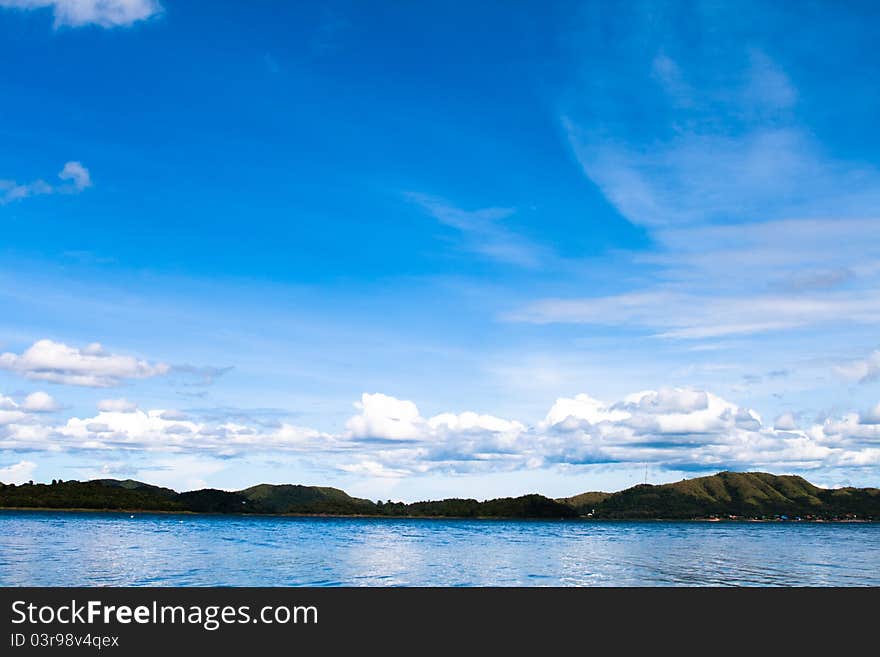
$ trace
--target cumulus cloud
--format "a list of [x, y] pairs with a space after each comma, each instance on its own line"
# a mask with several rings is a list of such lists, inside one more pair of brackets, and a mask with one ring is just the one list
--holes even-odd
[[80, 27], [90, 25], [95, 25], [106, 28], [126, 27], [160, 14], [163, 8], [157, 0], [0, 0], [0, 7], [5, 7], [26, 10], [52, 8], [55, 27]]
[[32, 412], [53, 412], [59, 410], [60, 406], [52, 396], [42, 391], [38, 391], [27, 395], [22, 406], [24, 410]]
[[39, 391], [27, 395], [22, 402], [17, 402], [11, 397], [0, 395], [0, 426], [16, 424], [30, 424], [36, 421], [35, 414], [51, 413], [62, 408], [53, 397], [45, 392]]
[[169, 366], [162, 363], [152, 363], [129, 356], [106, 353], [100, 344], [94, 343], [81, 349], [45, 339], [36, 342], [21, 354], [7, 352], [0, 354], [0, 369], [15, 372], [29, 379], [72, 385], [103, 388], [117, 386], [127, 379], [141, 379], [167, 374]]
[[24, 460], [17, 463], [4, 467], [0, 467], [0, 482], [7, 484], [22, 484], [32, 479], [33, 473], [38, 465], [33, 462]]
[[787, 431], [792, 431], [798, 428], [797, 420], [792, 413], [788, 412], [777, 417], [774, 422], [774, 428], [778, 430]]
[[602, 464], [653, 464], [662, 468], [698, 470], [756, 468], [779, 470], [880, 466], [880, 408], [863, 414], [849, 413], [800, 428], [792, 417], [780, 416], [771, 426], [765, 425], [759, 413], [706, 391], [684, 387], [636, 392], [616, 401], [603, 401], [586, 394], [557, 399], [541, 421], [531, 426], [521, 421], [469, 411], [423, 416], [414, 402], [378, 393], [366, 393], [355, 405], [357, 411], [337, 434], [283, 422], [259, 423], [216, 414], [194, 412], [183, 415], [166, 409], [122, 411], [123, 405], [107, 405], [95, 417], [73, 417], [58, 426], [36, 421], [7, 398], [0, 413], [0, 449], [42, 451], [150, 452], [232, 458], [259, 453], [293, 453], [322, 467], [365, 476], [389, 478], [435, 473], [483, 473]]
[[572, 398], [558, 398], [546, 415], [545, 424], [552, 426], [565, 427], [578, 427], [582, 421], [592, 424], [604, 421], [618, 421], [630, 417], [627, 412], [610, 408], [605, 403], [586, 394], [582, 393]]
[[691, 389], [663, 389], [656, 391], [644, 391], [628, 395], [621, 401], [609, 404], [590, 398], [590, 412], [579, 419], [570, 416], [563, 419], [554, 409], [563, 408], [577, 400], [571, 399], [558, 399], [543, 425], [551, 431], [590, 431], [597, 427], [631, 430], [628, 441], [633, 444], [645, 436], [651, 443], [661, 436], [674, 436], [663, 440], [674, 440], [676, 436], [689, 440], [697, 436], [706, 435], [745, 423], [752, 424], [756, 418], [746, 409], [742, 409], [713, 394]]
[[[753, 410], [739, 406], [710, 393], [705, 393], [705, 406], [699, 391], [670, 390], [635, 394], [618, 402], [606, 405], [598, 410], [626, 409], [627, 416], [616, 421], [602, 420], [590, 423], [548, 422], [543, 431], [547, 441], [545, 459], [559, 464], [628, 463], [650, 462], [667, 467], [709, 469], [753, 467], [793, 467], [808, 468], [841, 461], [854, 453], [863, 451], [850, 431], [836, 431], [833, 437], [821, 427], [811, 434], [795, 431], [783, 431], [763, 426], [759, 415]], [[672, 403], [668, 409], [660, 410], [654, 401], [664, 398]]]
[[347, 421], [346, 427], [351, 436], [358, 438], [393, 440], [413, 440], [419, 437], [424, 429], [425, 421], [420, 415], [417, 407], [413, 402], [399, 399], [379, 393], [372, 394], [364, 393], [360, 402], [355, 403], [355, 408], [361, 411]]
[[10, 425], [23, 422], [29, 419], [29, 415], [22, 409], [10, 397], [0, 396], [0, 427], [6, 425]]
[[145, 411], [122, 404], [108, 404], [96, 416], [82, 418], [74, 417], [57, 426], [41, 426], [42, 431], [23, 432], [21, 426], [11, 425], [5, 434], [0, 433], [0, 447], [21, 450], [54, 450], [136, 451], [207, 454], [218, 457], [230, 457], [260, 451], [332, 452], [340, 442], [338, 438], [311, 429], [283, 423], [271, 428], [243, 424], [228, 420], [212, 420], [172, 419], [180, 416], [161, 409]]
[[[432, 472], [488, 472], [601, 464], [639, 464], [647, 462], [674, 469], [721, 469], [726, 468], [809, 469], [828, 466], [880, 466], [880, 426], [873, 428], [853, 414], [801, 430], [781, 417], [777, 426], [765, 426], [759, 413], [706, 391], [684, 388], [672, 388], [634, 393], [614, 402], [604, 402], [586, 394], [557, 399], [542, 422], [532, 427], [521, 422], [468, 412], [423, 418], [414, 403], [385, 396], [369, 396], [358, 405], [361, 413], [350, 420], [345, 439], [356, 444], [344, 453], [357, 457], [338, 466], [345, 472], [381, 477], [394, 477]], [[372, 448], [367, 440], [371, 437], [383, 437], [388, 441]], [[359, 430], [368, 425], [372, 430]]]
[[[56, 193], [71, 194], [76, 194], [92, 186], [89, 171], [80, 162], [70, 161], [64, 164], [62, 169], [58, 174], [58, 178], [63, 182], [53, 185], [42, 179], [38, 179], [27, 183], [19, 183], [13, 180], [5, 179], [0, 179], [0, 205], [34, 196], [47, 195]], [[0, 0], [1, 7], [5, 0]]]
[[869, 425], [880, 425], [880, 402], [870, 409], [860, 415], [860, 424]]
[[99, 401], [96, 408], [100, 411], [124, 413], [137, 411], [138, 405], [123, 398], [118, 399], [107, 399]]
[[710, 398], [708, 394], [704, 391], [688, 389], [673, 389], [665, 388], [658, 391], [648, 391], [628, 396], [625, 401], [629, 404], [647, 413], [662, 414], [666, 413], [687, 414], [708, 409]]
[[414, 402], [377, 393], [373, 394], [365, 393], [355, 406], [360, 412], [348, 420], [344, 437], [351, 440], [413, 442], [429, 448], [432, 454], [461, 448], [463, 442], [474, 448], [479, 444], [489, 450], [502, 445], [513, 446], [511, 441], [527, 430], [526, 426], [519, 422], [468, 411], [461, 413], [443, 413], [427, 418], [423, 417]]

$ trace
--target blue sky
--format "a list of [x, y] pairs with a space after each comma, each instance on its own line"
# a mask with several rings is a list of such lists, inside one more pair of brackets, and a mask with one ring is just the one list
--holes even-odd
[[643, 480], [668, 481], [727, 468], [799, 473], [822, 485], [877, 484], [880, 473], [880, 285], [878, 67], [870, 56], [877, 11], [871, 4], [676, 3], [265, 3], [59, 0], [0, 0], [0, 94], [0, 481], [126, 476], [181, 488], [245, 486], [259, 481], [331, 484], [374, 499], [618, 489]]

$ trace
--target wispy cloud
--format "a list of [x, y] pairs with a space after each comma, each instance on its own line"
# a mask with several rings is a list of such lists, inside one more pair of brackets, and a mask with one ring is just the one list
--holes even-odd
[[27, 183], [19, 183], [13, 180], [5, 179], [0, 179], [0, 205], [34, 196], [48, 195], [57, 193], [66, 194], [74, 194], [79, 193], [92, 186], [92, 182], [89, 171], [78, 161], [68, 161], [57, 176], [62, 182], [54, 185], [49, 183], [42, 179], [38, 179]]
[[718, 225], [710, 224], [653, 228], [654, 250], [631, 255], [634, 270], [649, 271], [648, 283], [624, 293], [599, 297], [589, 296], [537, 300], [507, 315], [507, 319], [537, 323], [576, 323], [608, 326], [627, 325], [669, 337], [694, 338], [741, 334], [753, 334], [845, 322], [869, 325], [880, 324], [880, 232], [876, 229], [879, 219], [789, 219]]
[[[761, 28], [739, 32], [737, 9], [723, 5], [698, 2], [688, 14], [689, 29], [682, 29], [682, 15], [674, 4], [632, 3], [621, 9], [598, 5], [586, 8], [578, 39], [572, 39], [572, 57], [580, 63], [560, 106], [562, 130], [582, 169], [624, 217], [636, 224], [652, 227], [726, 221], [746, 222], [813, 217], [860, 217], [880, 199], [880, 174], [869, 164], [835, 158], [804, 120], [798, 84], [770, 52], [779, 53], [779, 44], [760, 38]], [[712, 39], [692, 39], [691, 34], [713, 34]]]
[[820, 218], [860, 218], [880, 201], [880, 172], [867, 165], [836, 160], [826, 155], [809, 131], [795, 122], [758, 122], [731, 132], [714, 130], [710, 125], [687, 128], [676, 126], [667, 140], [654, 140], [649, 143], [631, 142], [625, 137], [593, 132], [570, 115], [562, 119], [569, 142], [585, 172], [623, 216], [637, 224], [659, 227], [717, 222]]
[[345, 35], [351, 27], [352, 23], [338, 7], [334, 7], [326, 2], [322, 7], [321, 16], [313, 32], [310, 42], [310, 51], [318, 56], [335, 52], [342, 48]]
[[171, 366], [169, 372], [172, 374], [179, 374], [188, 377], [194, 378], [194, 382], [184, 384], [187, 385], [209, 386], [214, 384], [216, 380], [234, 369], [232, 366], [219, 367], [215, 366], [200, 366], [188, 364], [180, 364]]
[[[665, 338], [699, 339], [733, 335], [749, 335], [847, 323], [871, 325], [880, 324], [880, 237], [877, 210], [880, 205], [880, 171], [863, 162], [851, 162], [831, 156], [796, 111], [801, 98], [793, 79], [762, 49], [741, 46], [721, 53], [678, 42], [674, 35], [658, 35], [654, 21], [634, 21], [624, 29], [636, 31], [640, 45], [611, 81], [603, 71], [591, 70], [585, 87], [576, 87], [567, 98], [561, 121], [566, 138], [585, 174], [625, 219], [648, 228], [652, 249], [630, 254], [628, 278], [611, 282], [612, 293], [538, 299], [505, 316], [515, 321], [634, 327]], [[708, 12], [694, 19], [708, 21], [705, 30], [717, 29], [718, 16]], [[678, 62], [670, 52], [689, 52]]]
[[533, 243], [514, 232], [504, 225], [503, 221], [515, 214], [516, 209], [501, 207], [489, 207], [473, 210], [467, 210], [457, 207], [438, 197], [420, 193], [410, 192], [405, 195], [407, 199], [415, 203], [440, 223], [459, 232], [463, 248], [493, 260], [522, 267], [533, 268], [538, 267], [549, 255], [545, 248]]
[[0, 7], [4, 7], [24, 10], [51, 9], [54, 17], [54, 27], [79, 27], [94, 25], [106, 28], [125, 27], [161, 14], [164, 10], [158, 0], [0, 0]]
[[643, 329], [663, 338], [695, 339], [754, 334], [826, 324], [835, 324], [843, 321], [873, 325], [880, 323], [880, 289], [857, 293], [847, 292], [824, 293], [798, 297], [773, 294], [714, 297], [704, 293], [674, 291], [659, 289], [655, 291], [602, 297], [542, 299], [506, 316], [510, 320], [539, 324], [560, 323], [587, 324], [605, 326], [624, 326]]

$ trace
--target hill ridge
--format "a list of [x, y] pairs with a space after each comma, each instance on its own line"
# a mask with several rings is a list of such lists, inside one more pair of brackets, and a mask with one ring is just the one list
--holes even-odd
[[456, 498], [408, 503], [374, 501], [353, 497], [340, 488], [294, 484], [259, 484], [237, 491], [228, 491], [209, 488], [179, 493], [172, 490], [133, 480], [100, 479], [88, 481], [55, 481], [51, 484], [0, 484], [0, 508], [115, 510], [211, 513], [316, 515], [403, 517], [409, 516], [430, 517], [565, 518], [586, 517], [598, 519], [802, 518], [811, 519], [880, 519], [880, 488], [821, 489], [798, 475], [774, 475], [769, 473], [723, 471], [716, 474], [659, 485], [641, 484], [613, 493], [593, 491], [555, 500], [538, 494], [483, 500]]
[[798, 475], [777, 475], [761, 472], [740, 472], [725, 471], [712, 475], [660, 485], [641, 484], [596, 500], [595, 494], [587, 493], [563, 499], [580, 514], [601, 518], [668, 518], [672, 519], [726, 516], [761, 518], [769, 516], [834, 517], [858, 516], [880, 518], [880, 490], [875, 488], [855, 489], [826, 489], [816, 486]]

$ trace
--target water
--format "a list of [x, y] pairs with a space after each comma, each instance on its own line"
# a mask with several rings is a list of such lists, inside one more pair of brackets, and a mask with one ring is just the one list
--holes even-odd
[[97, 513], [0, 512], [0, 585], [241, 586], [394, 586], [399, 585], [474, 586], [535, 586], [780, 585], [880, 585], [880, 524], [735, 523], [442, 520], [248, 517]]

